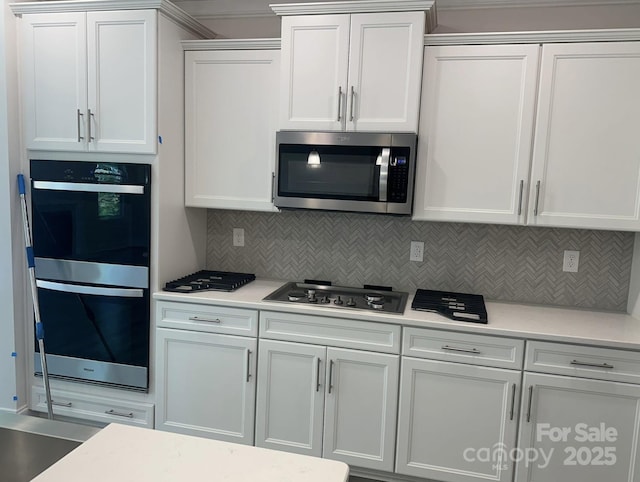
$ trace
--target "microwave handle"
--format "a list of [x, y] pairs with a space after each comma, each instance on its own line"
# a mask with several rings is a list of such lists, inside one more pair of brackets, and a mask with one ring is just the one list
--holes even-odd
[[390, 152], [390, 148], [382, 148], [381, 158], [382, 162], [380, 167], [379, 186], [379, 201], [386, 202], [387, 200], [388, 178], [389, 174]]

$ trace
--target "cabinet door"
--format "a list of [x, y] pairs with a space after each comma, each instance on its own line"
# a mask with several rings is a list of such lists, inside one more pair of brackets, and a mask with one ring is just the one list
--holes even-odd
[[262, 50], [256, 51], [201, 51], [185, 52], [186, 113], [185, 118], [186, 143], [185, 147], [186, 193], [186, 206], [265, 211], [275, 211], [272, 200], [272, 174], [275, 169], [275, 140], [279, 74], [279, 51]]
[[399, 403], [398, 444], [396, 472], [446, 482], [481, 481], [491, 480], [504, 482], [513, 480], [513, 465], [508, 458], [508, 454], [515, 445], [517, 421], [516, 404], [519, 391], [521, 372], [517, 371], [403, 357]]
[[24, 113], [24, 136], [26, 147], [31, 149], [81, 151], [86, 148], [86, 101], [87, 97], [86, 58], [86, 13], [59, 13], [57, 14], [26, 14], [22, 18]]
[[327, 348], [327, 357], [329, 368], [327, 373], [324, 430], [323, 457], [343, 461], [350, 465], [393, 472], [399, 368], [399, 356], [333, 348]]
[[516, 482], [545, 482], [552, 481], [575, 482], [640, 482], [639, 454], [640, 406], [640, 386], [614, 382], [583, 379], [571, 377], [524, 373], [519, 449], [524, 458], [517, 463]]
[[422, 220], [516, 224], [523, 223], [525, 216], [537, 81], [539, 45], [485, 45], [481, 46], [449, 46], [427, 47], [425, 53], [421, 115], [416, 180], [416, 194], [413, 219]]
[[324, 400], [324, 383], [326, 347], [260, 339], [258, 380], [259, 378], [256, 408], [256, 446], [320, 457], [322, 453], [322, 435]]
[[156, 10], [129, 11], [87, 12], [88, 88], [88, 119], [90, 130], [88, 134], [88, 145], [90, 150], [108, 152], [156, 153], [156, 41]]
[[346, 122], [346, 130], [416, 132], [418, 128], [424, 35], [425, 16], [424, 12], [392, 12], [388, 13], [357, 14], [351, 15], [351, 20]]
[[640, 42], [606, 42], [575, 44], [551, 44], [543, 46], [540, 76], [540, 84], [530, 192], [529, 224], [541, 225], [603, 229], [640, 230], [640, 94], [637, 86], [640, 75]]
[[256, 375], [256, 338], [243, 337], [158, 328], [156, 332], [157, 340], [156, 386], [157, 394], [156, 429], [250, 445], [254, 442], [254, 422]]
[[349, 30], [349, 15], [334, 15], [286, 16], [282, 18], [282, 30], [281, 49], [282, 59], [280, 117], [280, 129], [321, 130], [343, 130], [347, 83], [347, 77]]

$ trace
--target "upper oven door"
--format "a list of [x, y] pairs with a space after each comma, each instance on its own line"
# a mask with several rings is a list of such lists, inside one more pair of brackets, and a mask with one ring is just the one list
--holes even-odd
[[150, 227], [150, 166], [145, 164], [128, 164], [56, 161], [33, 161], [31, 162], [33, 247], [36, 258], [49, 258], [85, 262], [141, 266], [149, 267]]
[[[401, 158], [404, 166], [408, 169], [410, 151], [409, 147], [392, 146], [392, 136], [388, 134], [370, 133], [334, 133], [278, 132], [277, 137], [277, 169], [274, 200], [275, 205], [280, 207], [385, 213], [389, 212], [388, 207], [391, 203], [409, 205], [405, 213], [409, 215], [411, 203], [407, 201], [408, 178], [398, 178], [397, 158]], [[398, 191], [404, 191], [404, 196], [396, 196]]]

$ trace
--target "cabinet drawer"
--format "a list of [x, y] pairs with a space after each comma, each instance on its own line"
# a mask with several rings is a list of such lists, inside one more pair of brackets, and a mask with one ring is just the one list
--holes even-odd
[[[57, 415], [99, 422], [107, 424], [113, 422], [149, 428], [153, 428], [154, 412], [154, 404], [125, 400], [113, 399], [54, 389], [51, 392], [54, 416]], [[46, 394], [43, 387], [32, 386], [30, 409], [41, 412], [47, 412]]]
[[296, 314], [275, 312], [260, 311], [260, 337], [278, 340], [291, 341], [338, 347], [359, 349], [387, 353], [400, 354], [400, 326], [381, 323]]
[[524, 341], [515, 339], [443, 331], [417, 328], [405, 328], [403, 340], [403, 355], [437, 360], [459, 362], [469, 364], [506, 368], [521, 369], [524, 350]]
[[525, 370], [529, 371], [573, 376], [605, 380], [617, 381], [640, 384], [640, 353], [631, 351], [603, 348], [579, 346], [567, 344], [540, 342], [528, 342], [525, 361]]
[[156, 305], [156, 326], [161, 327], [195, 331], [231, 334], [246, 336], [257, 336], [257, 330], [258, 310], [220, 307], [203, 304], [158, 301]]

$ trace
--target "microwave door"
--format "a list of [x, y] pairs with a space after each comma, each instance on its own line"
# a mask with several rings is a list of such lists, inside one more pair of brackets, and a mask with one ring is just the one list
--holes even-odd
[[380, 157], [381, 161], [379, 171], [379, 202], [387, 202], [388, 181], [389, 173], [390, 152], [390, 148], [383, 148]]

